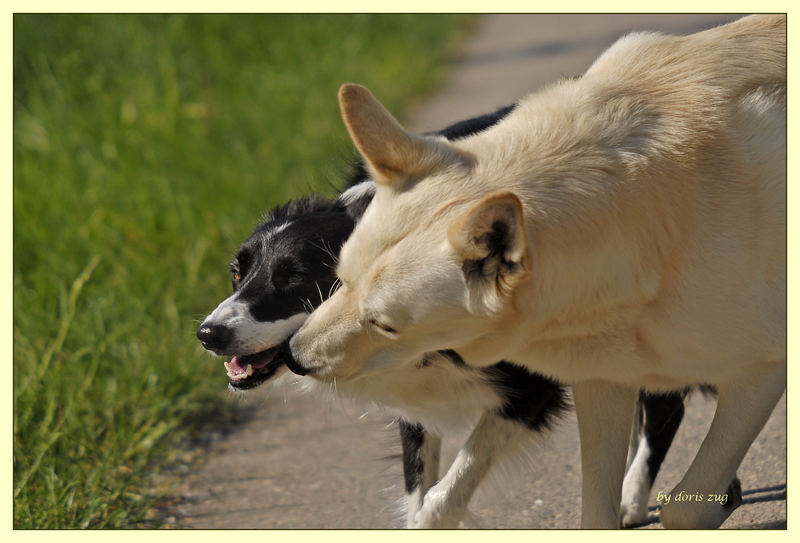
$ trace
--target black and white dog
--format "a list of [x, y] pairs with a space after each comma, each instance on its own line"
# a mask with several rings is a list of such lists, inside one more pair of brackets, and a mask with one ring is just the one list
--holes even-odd
[[[362, 402], [377, 404], [398, 416], [403, 455], [408, 527], [456, 527], [469, 516], [467, 504], [491, 466], [518, 455], [570, 405], [566, 387], [505, 360], [485, 368], [469, 368], [455, 351], [442, 351], [426, 355], [413, 369], [404, 369], [338, 385], [337, 392]], [[338, 252], [373, 196], [375, 188], [361, 163], [356, 163], [347, 188], [335, 202], [311, 196], [275, 208], [242, 245], [230, 266], [234, 292], [204, 320], [196, 334], [206, 349], [233, 358], [225, 364], [231, 389], [242, 390], [253, 388], [275, 376], [284, 366], [302, 375], [286, 352], [286, 344], [316, 305], [337, 288], [335, 270]], [[621, 525], [630, 526], [646, 521], [651, 487], [683, 416], [685, 392], [649, 396], [642, 392], [636, 426], [633, 431], [621, 505]], [[458, 425], [472, 425], [473, 431], [444, 476], [439, 478], [440, 436]], [[454, 124], [437, 133], [448, 139], [458, 139], [486, 129], [507, 115], [515, 106]], [[316, 381], [305, 379], [312, 388]]]

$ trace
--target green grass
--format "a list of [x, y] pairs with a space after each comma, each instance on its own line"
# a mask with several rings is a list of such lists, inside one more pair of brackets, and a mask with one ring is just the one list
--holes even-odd
[[199, 320], [229, 291], [226, 263], [266, 209], [286, 199], [327, 187], [352, 151], [335, 105], [337, 87], [348, 80], [365, 84], [398, 115], [441, 82], [443, 65], [470, 25], [471, 17], [438, 15], [167, 15], [14, 15], [14, 329], [14, 528], [138, 527], [158, 496], [152, 489], [154, 478], [179, 458], [199, 424], [230, 412], [219, 362], [203, 353], [193, 335]]

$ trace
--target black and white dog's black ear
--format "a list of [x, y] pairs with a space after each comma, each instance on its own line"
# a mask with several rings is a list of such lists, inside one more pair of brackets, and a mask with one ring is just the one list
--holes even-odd
[[356, 222], [360, 219], [375, 194], [376, 186], [372, 180], [367, 179], [350, 187], [346, 190], [338, 197], [337, 202], [345, 208], [347, 214]]
[[528, 273], [530, 260], [527, 236], [524, 225], [522, 204], [515, 194], [505, 191], [498, 191], [489, 194], [471, 207], [448, 231], [448, 240], [462, 261], [462, 267], [469, 292], [468, 299], [469, 310], [475, 314], [489, 314], [499, 312], [515, 287]]

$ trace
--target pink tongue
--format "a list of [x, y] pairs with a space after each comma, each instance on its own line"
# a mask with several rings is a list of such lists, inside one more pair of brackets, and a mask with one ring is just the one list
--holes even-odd
[[[234, 356], [228, 364], [228, 367], [230, 371], [235, 374], [246, 373], [246, 367], [242, 367], [239, 362], [239, 356]], [[275, 352], [272, 352], [261, 361], [257, 363], [252, 364], [254, 368], [260, 369], [269, 363], [275, 356]]]
[[245, 373], [246, 368], [242, 368], [239, 364], [238, 356], [234, 356], [231, 360], [228, 365], [229, 368], [234, 374]]

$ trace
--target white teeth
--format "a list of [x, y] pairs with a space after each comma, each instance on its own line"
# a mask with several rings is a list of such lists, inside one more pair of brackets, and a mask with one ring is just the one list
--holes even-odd
[[248, 364], [245, 372], [241, 373], [234, 373], [231, 368], [229, 362], [225, 361], [224, 365], [227, 371], [227, 375], [230, 379], [235, 380], [241, 380], [245, 378], [253, 375], [255, 371], [251, 364]]

